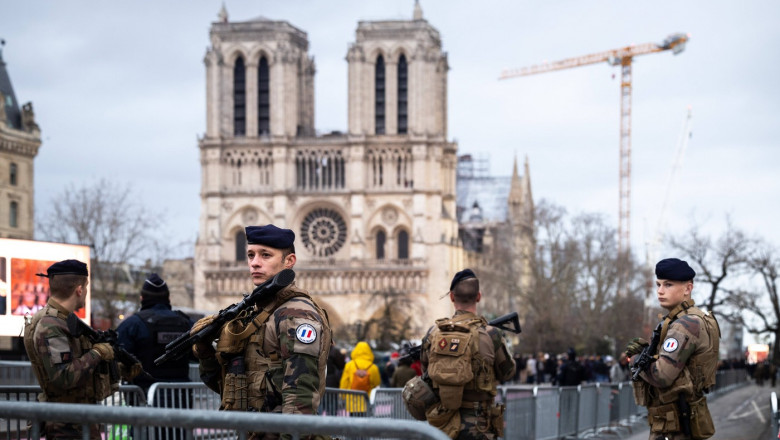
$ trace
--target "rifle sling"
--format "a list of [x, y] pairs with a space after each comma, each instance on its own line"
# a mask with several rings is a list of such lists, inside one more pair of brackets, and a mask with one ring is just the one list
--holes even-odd
[[669, 325], [682, 313], [686, 311], [695, 304], [693, 299], [684, 301], [671, 310], [669, 314], [664, 318], [663, 324], [661, 332], [660, 342], [665, 341], [668, 330]]

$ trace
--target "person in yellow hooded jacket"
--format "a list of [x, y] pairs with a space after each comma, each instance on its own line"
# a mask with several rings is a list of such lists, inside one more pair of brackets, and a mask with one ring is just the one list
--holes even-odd
[[[374, 363], [374, 355], [369, 345], [366, 342], [360, 341], [351, 352], [351, 360], [345, 365], [340, 382], [339, 388], [348, 390], [363, 391], [369, 394], [372, 389], [380, 385], [381, 381], [381, 377], [378, 367]], [[346, 407], [351, 416], [365, 416], [367, 412], [366, 402], [360, 397], [345, 395]]]

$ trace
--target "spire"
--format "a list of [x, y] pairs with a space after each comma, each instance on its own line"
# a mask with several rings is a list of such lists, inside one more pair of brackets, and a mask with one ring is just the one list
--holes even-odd
[[415, 0], [415, 3], [413, 15], [413, 20], [418, 21], [416, 20], [421, 20], [423, 19], [423, 15], [419, 0]]
[[5, 122], [12, 127], [17, 129], [21, 128], [21, 114], [12, 85], [9, 74], [6, 69], [6, 65], [2, 57], [2, 48], [5, 44], [5, 40], [0, 40], [0, 106], [4, 107], [0, 110], [0, 115], [5, 115]]
[[510, 207], [510, 213], [513, 205], [518, 207], [523, 201], [523, 193], [522, 182], [519, 176], [518, 171], [517, 158], [515, 154], [513, 166], [513, 173], [511, 178], [510, 189], [508, 200]]
[[530, 186], [530, 171], [529, 162], [527, 154], [525, 155], [524, 168], [524, 179], [526, 179], [529, 183]]
[[228, 21], [228, 15], [224, 1], [220, 10], [218, 14], [219, 22], [222, 23], [227, 23]]
[[526, 199], [533, 207], [533, 198], [531, 189], [530, 170], [529, 162], [527, 154], [525, 155], [524, 172], [523, 178], [526, 194]]

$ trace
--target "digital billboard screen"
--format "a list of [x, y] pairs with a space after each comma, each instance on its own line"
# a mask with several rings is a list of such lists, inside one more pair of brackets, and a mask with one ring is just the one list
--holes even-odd
[[[0, 238], [0, 336], [22, 336], [25, 316], [31, 316], [46, 305], [50, 295], [48, 279], [36, 276], [37, 273], [46, 273], [46, 269], [55, 262], [67, 259], [74, 259], [84, 262], [89, 266], [90, 250], [88, 246]], [[86, 307], [78, 311], [76, 315], [90, 323], [90, 304], [91, 292], [88, 284]]]

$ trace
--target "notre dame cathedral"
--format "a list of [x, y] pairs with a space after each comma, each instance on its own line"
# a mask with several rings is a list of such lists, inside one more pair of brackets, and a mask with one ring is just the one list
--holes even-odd
[[496, 178], [474, 171], [474, 158], [458, 155], [458, 145], [447, 140], [447, 116], [448, 60], [438, 31], [424, 19], [418, 3], [410, 20], [361, 21], [345, 57], [348, 64], [348, 128], [342, 133], [317, 134], [314, 125], [314, 61], [308, 50], [307, 33], [286, 22], [263, 19], [231, 23], [224, 8], [210, 30], [211, 45], [205, 56], [207, 99], [206, 132], [199, 142], [202, 171], [201, 212], [195, 259], [194, 307], [203, 310], [219, 310], [253, 289], [246, 264], [244, 226], [270, 223], [296, 231], [296, 283], [311, 292], [328, 312], [333, 328], [353, 328], [386, 311], [389, 296], [400, 298], [404, 308], [394, 311], [395, 317], [409, 322], [416, 338], [435, 319], [452, 313], [451, 302], [444, 295], [455, 272], [469, 266], [481, 277], [485, 300], [480, 311], [496, 315], [523, 306], [514, 301], [519, 291], [530, 286], [529, 258], [533, 248], [533, 206], [527, 160], [521, 177], [516, 162], [511, 178]]

